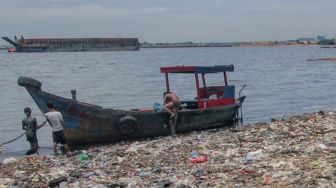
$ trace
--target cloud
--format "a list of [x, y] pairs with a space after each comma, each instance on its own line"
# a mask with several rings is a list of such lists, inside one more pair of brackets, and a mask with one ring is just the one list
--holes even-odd
[[228, 0], [224, 1], [220, 0], [115, 0], [15, 0], [9, 1], [0, 0], [0, 20], [1, 28], [0, 32], [6, 35], [22, 34], [28, 37], [32, 36], [39, 37], [113, 37], [120, 36], [139, 37], [141, 41], [223, 41], [287, 39], [303, 35], [310, 36], [317, 34], [334, 34], [336, 30], [333, 14], [336, 1], [328, 0], [317, 1], [313, 0]]

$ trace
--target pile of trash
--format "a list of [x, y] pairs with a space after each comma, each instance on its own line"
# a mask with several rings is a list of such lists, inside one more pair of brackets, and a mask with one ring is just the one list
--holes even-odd
[[56, 156], [42, 156], [36, 155], [28, 156], [21, 160], [9, 159], [0, 165], [0, 187], [14, 186], [45, 187], [49, 186], [72, 187], [211, 187], [215, 186], [222, 187], [257, 187], [261, 186], [272, 187], [336, 187], [336, 112], [318, 112], [311, 114], [306, 114], [291, 117], [285, 120], [278, 120], [241, 127], [237, 127], [226, 129], [215, 129], [171, 136], [161, 137], [138, 141], [122, 142], [106, 146], [96, 147], [81, 151], [74, 157]]

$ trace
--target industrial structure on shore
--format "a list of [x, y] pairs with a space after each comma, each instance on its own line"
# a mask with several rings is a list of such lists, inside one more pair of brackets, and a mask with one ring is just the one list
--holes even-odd
[[130, 51], [139, 50], [140, 44], [137, 38], [34, 38], [26, 39], [22, 37], [19, 40], [16, 36], [14, 41], [5, 36], [1, 38], [8, 42], [15, 47], [8, 49], [9, 52], [61, 52], [84, 51]]

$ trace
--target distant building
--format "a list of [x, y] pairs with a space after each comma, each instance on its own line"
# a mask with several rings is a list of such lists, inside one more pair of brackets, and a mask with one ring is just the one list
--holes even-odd
[[319, 35], [318, 37], [317, 35], [317, 40], [318, 42], [327, 40], [327, 37], [324, 35]]
[[287, 45], [297, 45], [298, 44], [297, 40], [288, 40], [280, 42], [280, 44]]
[[334, 37], [329, 38], [331, 37], [322, 36], [318, 36], [317, 38], [318, 40], [318, 44], [323, 45], [336, 45], [336, 41], [335, 37], [333, 38]]
[[310, 38], [310, 37], [306, 38], [298, 38], [297, 41], [298, 43], [303, 44], [317, 44], [317, 39], [313, 37]]

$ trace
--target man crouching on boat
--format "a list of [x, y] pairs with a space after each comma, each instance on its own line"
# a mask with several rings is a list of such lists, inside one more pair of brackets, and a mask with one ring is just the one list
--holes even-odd
[[178, 96], [171, 92], [164, 92], [163, 110], [164, 111], [166, 111], [170, 113], [170, 120], [171, 132], [173, 136], [175, 133], [175, 129], [178, 116], [178, 112], [181, 108], [181, 105], [180, 100]]
[[49, 110], [50, 111], [44, 114], [44, 115], [47, 119], [51, 125], [53, 133], [52, 132], [53, 144], [54, 154], [58, 153], [57, 152], [57, 144], [63, 144], [65, 149], [66, 155], [70, 155], [69, 148], [67, 144], [63, 129], [64, 125], [62, 114], [56, 110], [53, 104], [54, 103], [47, 102], [47, 106]]

